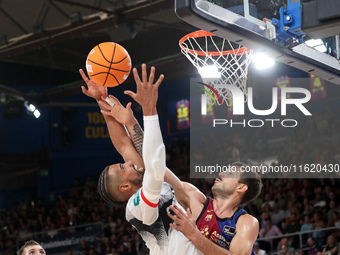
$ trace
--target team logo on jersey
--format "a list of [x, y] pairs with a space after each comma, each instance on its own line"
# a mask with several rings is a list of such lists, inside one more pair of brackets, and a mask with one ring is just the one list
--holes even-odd
[[205, 221], [209, 221], [212, 220], [212, 214], [210, 214], [205, 217]]
[[209, 235], [209, 227], [210, 226], [206, 225], [202, 228], [201, 229], [200, 231], [202, 235], [207, 236]]
[[140, 203], [140, 199], [139, 192], [138, 190], [135, 194], [133, 201], [135, 206], [136, 206]]
[[236, 229], [232, 227], [226, 225], [225, 227], [224, 225], [223, 232], [223, 233], [229, 236], [234, 236], [236, 233]]

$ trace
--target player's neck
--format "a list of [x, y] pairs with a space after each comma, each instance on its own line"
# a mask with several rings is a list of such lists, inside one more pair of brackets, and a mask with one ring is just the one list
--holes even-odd
[[222, 218], [231, 217], [239, 207], [239, 200], [233, 197], [225, 199], [225, 198], [216, 197], [213, 201], [213, 205], [215, 214], [220, 218]]

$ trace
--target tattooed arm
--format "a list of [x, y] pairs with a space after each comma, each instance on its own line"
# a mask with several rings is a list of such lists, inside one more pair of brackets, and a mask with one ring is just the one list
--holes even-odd
[[[128, 103], [126, 107], [122, 106], [118, 99], [109, 94], [109, 96], [114, 103], [114, 106], [110, 106], [102, 101], [99, 103], [102, 108], [102, 113], [106, 116], [113, 117], [116, 121], [120, 123], [120, 125], [124, 125], [128, 136], [129, 136], [135, 149], [142, 158], [143, 136], [143, 131], [135, 117], [134, 118], [133, 112], [131, 109], [131, 103]], [[120, 139], [124, 139], [121, 136]], [[111, 139], [112, 137], [110, 133]]]
[[141, 157], [142, 156], [143, 140], [143, 138], [144, 134], [142, 129], [137, 120], [135, 118], [135, 123], [132, 122], [130, 125], [125, 125], [132, 141], [135, 148]]

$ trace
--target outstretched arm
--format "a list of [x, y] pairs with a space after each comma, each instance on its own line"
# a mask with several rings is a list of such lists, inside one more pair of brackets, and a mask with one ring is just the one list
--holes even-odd
[[[142, 64], [142, 81], [138, 74], [136, 69], [133, 69], [133, 73], [137, 86], [137, 92], [125, 91], [125, 94], [129, 95], [137, 102], [143, 107], [143, 111], [144, 115], [152, 115], [157, 114], [156, 104], [158, 96], [157, 89], [152, 90], [152, 85], [154, 81], [155, 75], [155, 68], [151, 66], [149, 79], [147, 79], [146, 64]], [[197, 188], [190, 184], [182, 181], [168, 169], [166, 169], [165, 176], [165, 181], [169, 183], [173, 187], [177, 200], [186, 208], [190, 207], [194, 212], [194, 216], [197, 218], [201, 210], [206, 198]], [[134, 133], [133, 139], [138, 138], [138, 141], [143, 141], [143, 133], [140, 129], [139, 133]], [[158, 88], [159, 85], [163, 78], [162, 74], [159, 79], [154, 83], [154, 88]], [[147, 128], [144, 125], [145, 133]], [[131, 131], [131, 126], [127, 128]], [[144, 162], [146, 165], [146, 160], [144, 157]], [[144, 140], [146, 136], [144, 133]], [[158, 127], [159, 133], [160, 131]], [[143, 150], [144, 152], [144, 145]]]
[[[107, 96], [107, 88], [100, 86], [86, 76], [82, 69], [78, 70], [87, 86], [87, 88], [84, 86], [81, 87], [83, 93], [88, 96], [94, 98], [97, 102], [103, 114], [110, 136], [112, 142], [119, 154], [123, 157], [125, 161], [131, 161], [137, 165], [138, 169], [144, 167], [142, 159], [140, 155], [136, 151], [131, 141], [126, 132], [124, 126], [116, 120], [122, 117], [121, 121], [132, 113], [131, 104], [128, 104], [126, 108], [121, 105], [117, 99], [115, 106], [111, 107], [104, 101]], [[110, 112], [115, 115], [116, 118], [109, 114], [107, 114]]]
[[143, 184], [143, 189], [142, 191], [145, 197], [152, 203], [156, 203], [158, 202], [163, 183], [166, 166], [165, 165], [165, 148], [160, 129], [156, 106], [158, 95], [158, 89], [164, 77], [162, 74], [154, 84], [155, 67], [151, 68], [149, 79], [147, 77], [146, 65], [142, 64], [142, 79], [141, 81], [136, 69], [134, 67], [133, 72], [137, 87], [137, 92], [126, 91], [125, 93], [129, 95], [142, 106], [143, 111], [144, 129], [143, 153], [143, 158], [146, 170], [144, 175]]

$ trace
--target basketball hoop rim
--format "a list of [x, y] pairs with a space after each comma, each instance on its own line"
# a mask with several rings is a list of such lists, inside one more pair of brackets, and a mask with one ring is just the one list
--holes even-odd
[[190, 38], [199, 38], [209, 36], [217, 36], [214, 34], [203, 30], [199, 30], [188, 34], [184, 36], [180, 39], [179, 44], [180, 48], [184, 51], [194, 55], [204, 56], [209, 55], [214, 56], [218, 56], [232, 54], [239, 56], [252, 52], [251, 51], [250, 49], [246, 47], [242, 47], [237, 50], [219, 51], [207, 51], [193, 50], [188, 48], [183, 45], [184, 42]]

